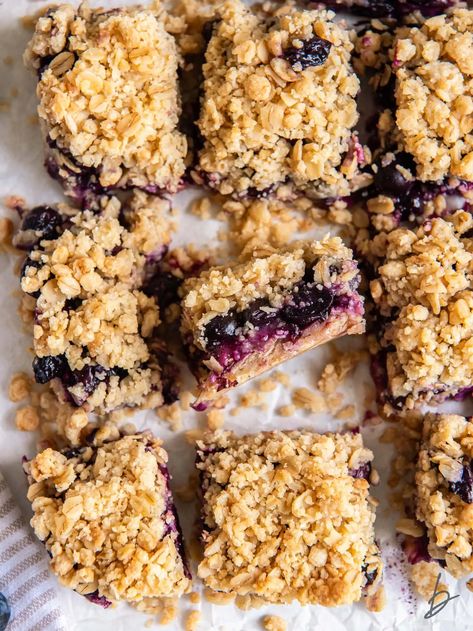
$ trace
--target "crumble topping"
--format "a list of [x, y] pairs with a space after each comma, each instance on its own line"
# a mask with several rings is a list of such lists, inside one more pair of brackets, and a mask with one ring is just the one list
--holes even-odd
[[434, 558], [445, 562], [447, 570], [457, 578], [473, 571], [473, 520], [473, 476], [471, 467], [473, 456], [473, 421], [461, 416], [428, 414], [424, 421], [422, 439], [416, 471], [416, 516], [426, 526], [429, 539], [429, 554]]
[[469, 181], [473, 180], [473, 33], [473, 10], [457, 9], [450, 13], [428, 19], [419, 27], [401, 27], [397, 32], [393, 53], [394, 58], [392, 66], [396, 77], [396, 99], [397, 105], [396, 120], [404, 147], [416, 159], [418, 176], [422, 180], [438, 180], [450, 175]]
[[190, 580], [182, 557], [180, 536], [173, 511], [172, 497], [168, 486], [167, 455], [160, 442], [148, 433], [121, 437], [112, 442], [92, 445], [63, 452], [48, 448], [24, 465], [29, 477], [28, 499], [32, 502], [33, 516], [31, 524], [38, 538], [43, 541], [51, 557], [50, 566], [62, 584], [84, 595], [98, 596], [112, 602], [122, 600], [134, 603], [150, 598], [180, 595], [190, 590]]
[[[63, 379], [61, 385], [55, 382], [59, 394], [81, 406], [86, 400], [89, 409], [100, 408], [108, 411], [124, 405], [158, 405], [162, 403], [159, 357], [163, 349], [154, 339], [155, 328], [160, 324], [158, 302], [138, 289], [155, 262], [161, 258], [170, 239], [169, 202], [137, 192], [127, 205], [122, 206], [116, 198], [103, 198], [101, 212], [81, 211], [66, 205], [58, 205], [57, 210], [47, 207], [48, 217], [54, 219], [59, 235], [50, 234], [42, 239], [32, 228], [19, 230], [17, 242], [24, 245], [33, 236], [37, 241], [24, 264], [21, 282], [22, 291], [35, 297], [33, 332], [36, 372], [56, 366], [54, 377], [61, 377], [61, 364], [66, 361], [68, 371], [76, 371], [76, 377]], [[30, 225], [30, 213], [23, 221], [23, 227]], [[51, 380], [52, 375], [45, 375], [41, 383]]]
[[359, 82], [350, 65], [353, 34], [333, 21], [334, 14], [329, 11], [303, 11], [287, 7], [270, 18], [258, 15], [237, 0], [227, 0], [220, 8], [205, 55], [202, 107], [198, 124], [205, 143], [199, 157], [200, 171], [207, 183], [224, 194], [244, 195], [253, 191], [266, 195], [290, 178], [297, 187], [325, 197], [334, 192], [344, 195], [355, 185], [358, 163], [364, 161], [362, 148], [352, 130], [358, 119], [356, 104]]
[[[239, 437], [229, 432], [218, 432], [197, 442], [198, 455], [197, 466], [201, 473], [203, 500], [202, 506], [204, 558], [199, 565], [198, 573], [208, 588], [241, 596], [255, 596], [271, 602], [289, 602], [296, 598], [303, 604], [310, 603], [331, 606], [358, 601], [365, 586], [371, 592], [381, 580], [381, 564], [374, 538], [373, 524], [375, 518], [368, 491], [367, 479], [351, 476], [355, 469], [370, 462], [374, 455], [363, 446], [361, 435], [352, 433], [319, 435], [309, 432], [269, 432]], [[375, 576], [370, 585], [367, 576]]]
[[155, 186], [161, 189], [176, 191], [184, 173], [187, 144], [185, 136], [177, 130], [181, 108], [177, 77], [180, 60], [175, 40], [165, 29], [166, 17], [161, 9], [125, 8], [108, 11], [101, 9], [91, 10], [84, 2], [76, 11], [68, 4], [49, 11], [37, 21], [34, 35], [25, 53], [25, 63], [38, 72], [38, 112], [43, 124], [47, 142], [72, 158], [72, 166], [98, 169], [101, 187]]
[[325, 237], [322, 241], [296, 243], [292, 248], [280, 253], [269, 248], [265, 255], [259, 252], [257, 257], [241, 263], [233, 267], [215, 267], [203, 272], [199, 277], [191, 278], [184, 282], [182, 306], [184, 311], [184, 326], [191, 321], [195, 328], [202, 328], [214, 317], [233, 308], [243, 310], [256, 300], [262, 298], [268, 299], [272, 307], [280, 306], [285, 296], [304, 276], [307, 265], [312, 268], [315, 282], [327, 286], [337, 283], [348, 283], [357, 276], [358, 270], [353, 263], [351, 250], [347, 248], [339, 237]]
[[470, 348], [473, 330], [473, 293], [470, 288], [473, 268], [472, 250], [469, 235], [473, 222], [470, 212], [457, 211], [446, 218], [435, 218], [414, 229], [400, 228], [382, 236], [386, 255], [378, 269], [379, 277], [371, 282], [371, 293], [382, 317], [380, 345], [387, 351], [387, 375], [390, 394], [394, 397], [408, 398], [405, 403], [409, 409], [423, 400], [446, 397], [472, 385], [473, 367]]

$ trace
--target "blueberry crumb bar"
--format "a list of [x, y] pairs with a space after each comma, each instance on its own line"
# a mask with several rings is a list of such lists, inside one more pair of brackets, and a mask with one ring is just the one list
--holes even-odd
[[290, 9], [272, 16], [257, 13], [238, 0], [227, 0], [218, 10], [217, 17], [211, 24], [211, 32], [205, 53], [203, 93], [198, 124], [203, 141], [196, 172], [197, 179], [224, 194], [239, 197], [268, 197], [286, 182], [316, 198], [344, 194], [367, 183], [357, 167], [365, 160], [364, 152], [353, 129], [358, 120], [356, 101], [360, 83], [350, 64], [353, 34], [334, 21], [332, 12]]
[[438, 561], [454, 576], [458, 578], [473, 571], [473, 423], [471, 418], [447, 414], [428, 414], [424, 420], [423, 431], [416, 472], [416, 518], [426, 527], [428, 538], [428, 552], [431, 558]]
[[197, 468], [200, 473], [202, 500], [202, 537], [204, 548], [204, 558], [199, 565], [198, 574], [208, 588], [241, 596], [254, 596], [273, 603], [288, 603], [297, 598], [301, 604], [318, 604], [330, 606], [352, 603], [377, 590], [382, 579], [382, 565], [374, 536], [374, 506], [369, 495], [372, 453], [364, 447], [360, 433], [318, 435], [309, 431], [267, 432], [239, 437], [230, 432], [223, 431], [207, 435], [197, 443]]
[[107, 10], [90, 8], [84, 2], [77, 10], [66, 4], [50, 9], [37, 21], [34, 35], [25, 53], [25, 63], [38, 73], [37, 93], [39, 100], [38, 111], [45, 139], [46, 165], [50, 175], [61, 181], [68, 195], [81, 199], [108, 189], [139, 187], [151, 193], [163, 191], [175, 192], [180, 187], [184, 173], [187, 148], [186, 138], [178, 129], [181, 106], [178, 85], [178, 69], [180, 61], [175, 40], [165, 29], [163, 10], [135, 7]]
[[363, 299], [358, 293], [359, 273], [351, 252], [338, 237], [329, 237], [319, 242], [303, 242], [286, 251], [271, 251], [231, 267], [215, 267], [203, 272], [200, 276], [186, 280], [182, 287], [182, 308], [181, 331], [191, 368], [199, 383], [199, 402], [204, 403], [214, 398], [219, 391], [241, 384], [278, 364], [314, 347], [343, 335], [364, 332]]
[[29, 483], [28, 495], [33, 511], [32, 526], [36, 535], [45, 545], [51, 558], [50, 565], [62, 584], [85, 596], [91, 601], [106, 607], [117, 601], [125, 601], [135, 604], [149, 598], [179, 596], [190, 590], [191, 581], [184, 554], [182, 537], [170, 489], [167, 456], [160, 441], [147, 432], [121, 437], [116, 429], [115, 434], [98, 441], [98, 434], [92, 434], [85, 446], [61, 451], [46, 449], [24, 464]]
[[412, 409], [424, 402], [439, 403], [447, 398], [464, 396], [472, 390], [473, 378], [472, 346], [473, 342], [473, 293], [471, 287], [473, 267], [473, 251], [471, 239], [473, 220], [471, 213], [460, 210], [452, 214], [427, 220], [419, 227], [401, 227], [378, 236], [373, 243], [373, 249], [381, 256], [376, 276], [370, 283], [371, 294], [376, 306], [375, 324], [377, 341], [372, 348], [375, 354], [374, 373], [386, 410], [403, 408]]
[[115, 198], [101, 198], [100, 212], [81, 211], [65, 204], [37, 207], [23, 214], [21, 226], [14, 240], [16, 246], [28, 252], [21, 271], [21, 289], [33, 304], [34, 373], [37, 383], [50, 382], [60, 400], [89, 411], [105, 413], [124, 406], [158, 407], [175, 399], [176, 369], [168, 360], [165, 347], [155, 334], [160, 321], [158, 304], [155, 299], [144, 294], [140, 288], [166, 250], [170, 239], [170, 202], [138, 192], [127, 202], [122, 204]]

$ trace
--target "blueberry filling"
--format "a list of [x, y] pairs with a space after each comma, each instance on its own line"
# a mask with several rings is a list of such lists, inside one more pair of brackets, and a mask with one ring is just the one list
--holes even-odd
[[449, 488], [451, 492], [459, 496], [462, 501], [469, 504], [473, 504], [473, 479], [472, 462], [468, 465], [463, 466], [462, 475], [461, 479], [457, 482], [449, 482]]
[[[235, 380], [226, 375], [233, 365], [241, 361], [250, 354], [263, 351], [269, 340], [294, 343], [300, 338], [304, 331], [315, 323], [325, 321], [335, 310], [361, 315], [363, 310], [361, 301], [357, 293], [337, 294], [342, 288], [334, 283], [330, 289], [313, 281], [313, 271], [309, 269], [302, 280], [295, 286], [280, 308], [272, 307], [267, 299], [254, 300], [244, 311], [231, 310], [223, 315], [216, 316], [209, 321], [205, 327], [203, 336], [205, 345], [205, 350], [194, 345], [191, 334], [184, 341], [191, 368], [198, 379], [204, 376], [216, 384], [219, 391], [235, 385]], [[223, 368], [219, 371], [210, 371], [210, 376], [204, 367], [211, 356]], [[348, 291], [355, 292], [359, 281], [357, 277], [349, 285]]]
[[311, 67], [315, 67], [324, 64], [328, 57], [332, 46], [331, 42], [317, 36], [315, 36], [307, 40], [304, 40], [300, 49], [292, 46], [285, 49], [283, 56], [290, 64], [295, 69], [305, 69]]
[[411, 171], [411, 173], [415, 173], [415, 165], [413, 160], [409, 154], [401, 153], [396, 155], [396, 159], [384, 166], [381, 164], [378, 165], [378, 169], [374, 177], [374, 186], [380, 194], [389, 195], [395, 197], [399, 197], [402, 195], [408, 195], [414, 183], [414, 179], [408, 180], [397, 167], [399, 165]]
[[169, 272], [166, 272], [158, 269], [154, 275], [149, 279], [143, 287], [142, 290], [146, 295], [156, 298], [161, 312], [163, 311], [172, 304], [179, 302], [178, 291], [183, 281], [183, 279]]
[[376, 579], [378, 575], [378, 570], [376, 567], [373, 571], [368, 571], [366, 562], [362, 567], [362, 571], [366, 577], [365, 588], [373, 584]]
[[[36, 357], [33, 362], [33, 367], [36, 383], [44, 384], [56, 378], [60, 379], [65, 391], [67, 397], [73, 405], [80, 407], [89, 397], [95, 390], [101, 382], [114, 375], [124, 378], [128, 373], [121, 369], [116, 369], [108, 370], [99, 365], [95, 366], [86, 366], [80, 370], [71, 370], [67, 361], [64, 355], [53, 356]], [[81, 395], [73, 394], [70, 389], [78, 385], [82, 385], [82, 390]]]
[[36, 382], [40, 384], [45, 384], [53, 379], [61, 376], [67, 369], [67, 362], [64, 355], [37, 357], [33, 360], [33, 369]]
[[24, 216], [19, 233], [15, 242], [15, 246], [20, 249], [29, 250], [38, 245], [41, 240], [51, 240], [57, 237], [59, 230], [62, 225], [62, 219], [59, 213], [49, 206], [39, 206], [34, 208]]
[[361, 465], [357, 468], [348, 470], [349, 475], [355, 478], [369, 480], [370, 475], [371, 473], [372, 467], [370, 462], [366, 462]]
[[4, 631], [7, 627], [11, 616], [11, 610], [7, 599], [4, 594], [0, 592], [0, 631]]
[[[429, 17], [445, 12], [450, 7], [454, 4], [451, 0], [436, 0], [432, 1], [426, 0], [414, 0], [410, 1], [398, 0], [368, 0], [354, 5], [350, 7], [351, 11], [360, 15], [372, 18], [377, 17], [383, 17], [400, 19], [407, 14], [416, 11], [420, 11], [424, 16]], [[340, 3], [336, 1], [330, 1], [323, 3], [334, 8], [341, 8]]]
[[100, 606], [104, 608], [109, 608], [112, 604], [112, 602], [108, 600], [105, 596], [100, 596], [98, 590], [90, 594], [85, 594], [85, 598], [91, 602]]
[[422, 561], [429, 562], [433, 560], [428, 551], [428, 539], [426, 535], [419, 537], [414, 537], [407, 535], [402, 543], [402, 547], [409, 563], [413, 565]]

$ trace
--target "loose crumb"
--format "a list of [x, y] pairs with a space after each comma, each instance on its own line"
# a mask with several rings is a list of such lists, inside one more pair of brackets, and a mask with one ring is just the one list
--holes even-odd
[[24, 373], [20, 372], [14, 374], [9, 385], [8, 395], [10, 400], [13, 402], [17, 402], [21, 401], [25, 399], [30, 395], [31, 385], [31, 381], [29, 377]]
[[313, 392], [309, 389], [305, 387], [294, 389], [292, 396], [292, 402], [296, 408], [300, 408], [312, 412], [321, 412], [326, 411], [327, 407], [325, 400], [323, 397]]
[[211, 588], [204, 588], [204, 596], [206, 600], [212, 604], [225, 605], [230, 603], [235, 599], [235, 594], [231, 593], [218, 592], [210, 589]]
[[34, 431], [38, 428], [39, 424], [39, 418], [38, 414], [36, 410], [33, 406], [27, 406], [20, 409], [16, 413], [15, 419], [16, 427], [21, 431]]
[[12, 243], [13, 230], [14, 230], [13, 222], [9, 218], [2, 217], [0, 220], [0, 245], [10, 247]]
[[189, 598], [192, 603], [195, 604], [199, 603], [201, 599], [200, 593], [195, 591], [194, 591], [190, 593]]
[[291, 405], [284, 405], [278, 408], [277, 413], [281, 416], [285, 417], [289, 417], [294, 415], [296, 411], [296, 407], [294, 405], [290, 404]]
[[185, 631], [196, 631], [197, 628], [201, 617], [201, 615], [200, 611], [194, 610], [187, 615], [185, 623]]
[[355, 416], [356, 410], [355, 405], [351, 404], [343, 407], [336, 412], [336, 418], [341, 420], [345, 420], [351, 418]]
[[161, 407], [156, 410], [156, 413], [159, 418], [167, 422], [173, 431], [178, 431], [182, 426], [182, 417], [180, 404], [176, 400], [176, 402], [170, 405]]
[[287, 625], [285, 620], [279, 616], [272, 615], [268, 615], [263, 617], [262, 624], [263, 628], [267, 631], [286, 631]]
[[213, 431], [222, 427], [224, 423], [224, 415], [222, 411], [215, 409], [210, 409], [207, 414], [207, 425], [209, 430]]

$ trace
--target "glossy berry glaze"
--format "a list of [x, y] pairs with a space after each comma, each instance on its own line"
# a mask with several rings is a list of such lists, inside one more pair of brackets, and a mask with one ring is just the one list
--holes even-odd
[[300, 282], [296, 284], [279, 308], [272, 308], [266, 299], [257, 299], [242, 311], [232, 310], [225, 314], [214, 317], [206, 326], [204, 332], [205, 350], [194, 346], [191, 337], [185, 340], [192, 370], [198, 379], [202, 374], [202, 363], [212, 358], [222, 367], [221, 371], [211, 371], [207, 376], [209, 383], [216, 385], [218, 391], [236, 384], [228, 379], [228, 372], [250, 354], [263, 352], [267, 345], [276, 341], [294, 345], [306, 330], [316, 324], [321, 324], [331, 318], [336, 318], [338, 314], [345, 313], [362, 316], [364, 311], [362, 299], [356, 292], [359, 281], [358, 276], [344, 290], [335, 284], [328, 288], [310, 280], [311, 269]]

